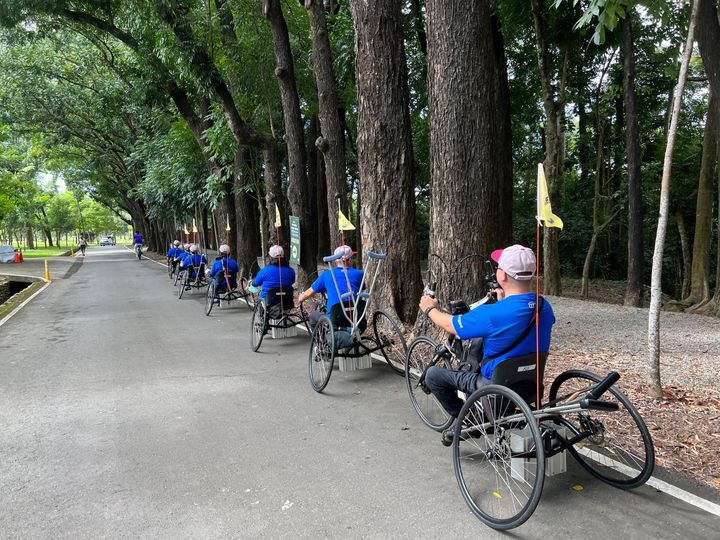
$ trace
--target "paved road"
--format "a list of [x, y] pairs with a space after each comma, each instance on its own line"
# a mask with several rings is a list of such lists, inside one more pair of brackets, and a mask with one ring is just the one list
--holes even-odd
[[[0, 538], [507, 538], [481, 524], [466, 508], [454, 479], [450, 452], [439, 443], [438, 435], [421, 426], [411, 409], [401, 379], [381, 363], [361, 373], [335, 373], [324, 395], [313, 393], [306, 378], [307, 337], [264, 343], [261, 354], [249, 353], [250, 310], [239, 306], [204, 317], [200, 295], [178, 301], [162, 267], [146, 260], [139, 262], [124, 247], [89, 248], [87, 257], [64, 279], [59, 279], [0, 329]], [[529, 522], [511, 534], [518, 538], [717, 538], [719, 519], [647, 487], [628, 493], [601, 485], [574, 466], [568, 474], [548, 479], [539, 508]]]

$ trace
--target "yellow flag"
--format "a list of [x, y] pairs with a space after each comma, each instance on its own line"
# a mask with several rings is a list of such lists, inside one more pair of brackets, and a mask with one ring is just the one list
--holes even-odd
[[563, 225], [561, 218], [552, 213], [551, 203], [550, 202], [546, 180], [542, 163], [538, 163], [537, 191], [537, 219], [547, 227], [554, 227], [562, 229]]
[[197, 230], [195, 219], [193, 219], [192, 231], [193, 233], [197, 233], [198, 232], [198, 228]]
[[355, 226], [350, 222], [340, 209], [338, 211], [338, 222], [339, 230], [343, 231], [348, 230], [355, 230]]
[[276, 206], [275, 219], [275, 227], [281, 227], [281, 216], [278, 208], [276, 203], [275, 208]]
[[184, 226], [184, 234], [188, 235], [189, 234], [190, 234], [186, 226]]
[[226, 231], [230, 231], [231, 229], [230, 230], [229, 219], [229, 215], [227, 218]]

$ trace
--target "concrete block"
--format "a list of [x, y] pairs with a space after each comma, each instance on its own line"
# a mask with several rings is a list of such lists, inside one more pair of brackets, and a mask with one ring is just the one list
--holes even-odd
[[297, 326], [291, 326], [278, 328], [272, 327], [272, 326], [281, 324], [281, 320], [269, 319], [270, 330], [270, 334], [271, 338], [276, 339], [282, 339], [297, 336]]

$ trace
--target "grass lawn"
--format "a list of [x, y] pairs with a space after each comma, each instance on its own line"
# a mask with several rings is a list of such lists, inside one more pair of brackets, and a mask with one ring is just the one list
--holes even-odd
[[[23, 250], [23, 258], [38, 258], [56, 256], [69, 251], [71, 247], [60, 246], [62, 247], [45, 247], [32, 250]], [[75, 251], [79, 251], [79, 246], [74, 246], [71, 248]]]

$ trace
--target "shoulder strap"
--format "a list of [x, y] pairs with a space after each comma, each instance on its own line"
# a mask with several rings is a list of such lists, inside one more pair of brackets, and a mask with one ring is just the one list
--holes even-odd
[[544, 306], [544, 298], [540, 295], [538, 304], [535, 310], [533, 310], [529, 323], [520, 335], [516, 339], [516, 340], [499, 353], [492, 356], [483, 358], [483, 364], [490, 360], [497, 358], [509, 352], [521, 343], [528, 335], [535, 324], [535, 315], [540, 313]]

